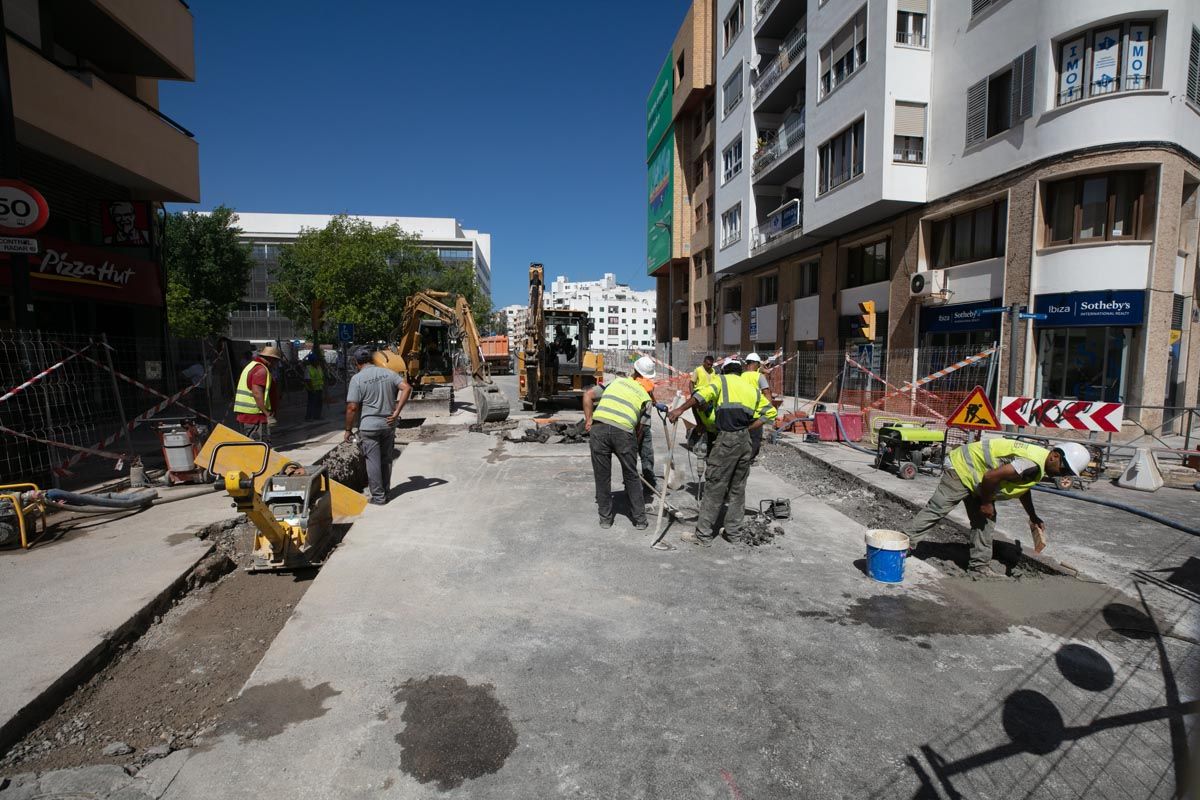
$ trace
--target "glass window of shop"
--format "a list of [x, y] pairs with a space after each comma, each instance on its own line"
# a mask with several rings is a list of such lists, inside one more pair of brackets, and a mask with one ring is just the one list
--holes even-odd
[[1136, 327], [1070, 327], [1041, 329], [1037, 331], [1038, 347], [1037, 396], [1054, 399], [1100, 400], [1110, 402], [1125, 402], [1128, 390], [1129, 363]]

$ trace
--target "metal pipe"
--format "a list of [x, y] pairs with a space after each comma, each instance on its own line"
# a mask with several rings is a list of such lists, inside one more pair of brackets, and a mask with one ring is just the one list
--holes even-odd
[[45, 492], [45, 499], [50, 502], [72, 505], [99, 507], [114, 509], [130, 509], [137, 508], [151, 504], [158, 495], [156, 491], [152, 490], [131, 494], [101, 493], [95, 494], [77, 493], [59, 489], [50, 489]]

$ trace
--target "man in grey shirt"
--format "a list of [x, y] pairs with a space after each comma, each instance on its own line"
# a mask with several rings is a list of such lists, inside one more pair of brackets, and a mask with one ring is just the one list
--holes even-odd
[[354, 433], [356, 420], [362, 415], [357, 427], [360, 446], [366, 463], [371, 503], [381, 505], [387, 503], [387, 494], [390, 487], [395, 445], [394, 427], [411, 393], [411, 387], [397, 372], [372, 364], [373, 353], [368, 348], [360, 348], [354, 353], [358, 371], [349, 381], [345, 419], [345, 440], [349, 441]]

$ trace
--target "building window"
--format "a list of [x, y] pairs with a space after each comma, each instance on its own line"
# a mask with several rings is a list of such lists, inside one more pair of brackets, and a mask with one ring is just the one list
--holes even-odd
[[727, 312], [732, 311], [740, 311], [742, 304], [741, 285], [733, 287], [727, 288], [724, 294], [724, 306]]
[[820, 89], [822, 98], [830, 93], [865, 64], [867, 55], [866, 34], [866, 8], [864, 7], [848, 22], [844, 25], [820, 51]]
[[723, 85], [723, 119], [740, 103], [743, 97], [744, 90], [743, 83], [743, 70], [740, 64], [730, 77]]
[[1145, 174], [1139, 171], [1123, 171], [1110, 173], [1090, 174], [1055, 182], [1048, 185], [1045, 194], [1046, 241], [1049, 246], [1076, 244], [1086, 242], [1134, 239], [1138, 238]]
[[822, 194], [863, 173], [863, 147], [864, 121], [861, 119], [819, 147], [819, 161], [818, 194]]
[[896, 43], [922, 48], [928, 48], [928, 0], [898, 0], [897, 24]]
[[1000, 200], [995, 202], [942, 219], [934, 221], [931, 226], [931, 265], [935, 268], [943, 268], [976, 261], [1004, 256], [1007, 232], [1007, 200]]
[[778, 274], [763, 276], [758, 279], [758, 301], [757, 305], [762, 306], [776, 304], [778, 297]]
[[723, 169], [722, 178], [722, 184], [726, 183], [739, 174], [742, 169], [742, 138], [740, 133], [736, 140], [732, 143], [723, 151], [722, 158]]
[[702, 303], [698, 301], [693, 303], [693, 310], [692, 327], [699, 327], [702, 323]]
[[1061, 327], [1038, 329], [1038, 346], [1037, 396], [1052, 399], [1071, 399], [1113, 402], [1124, 402], [1127, 398], [1127, 383], [1128, 365], [1135, 328], [1122, 327]]
[[695, 139], [699, 139], [703, 137], [707, 121], [704, 116], [703, 112], [697, 112], [693, 117], [692, 123], [693, 125], [693, 135]]
[[899, 163], [926, 164], [925, 148], [926, 128], [926, 105], [897, 101], [895, 109], [894, 138], [894, 160]]
[[685, 73], [685, 61], [686, 51], [681, 52], [676, 62], [675, 71], [675, 86], [677, 87], [682, 83]]
[[1188, 68], [1187, 89], [1186, 87], [1187, 96], [1192, 103], [1200, 106], [1200, 29], [1193, 28], [1191, 34]]
[[889, 280], [890, 276], [889, 260], [890, 256], [890, 239], [884, 239], [875, 243], [849, 248], [848, 255], [845, 288], [852, 288]]
[[1001, 0], [971, 0], [971, 16], [974, 17], [978, 15], [988, 8], [997, 3]]
[[970, 146], [1003, 132], [1032, 115], [1036, 48], [1031, 48], [1013, 61], [1009, 66], [969, 87], [967, 92], [966, 145]]
[[1061, 106], [1089, 97], [1151, 88], [1154, 28], [1152, 23], [1147, 21], [1130, 21], [1122, 23], [1111, 23], [1058, 43], [1058, 58], [1057, 104]]
[[743, 28], [743, 4], [742, 0], [737, 0], [730, 12], [726, 17], [723, 26], [723, 54], [728, 52], [731, 45], [737, 38], [740, 34]]
[[796, 296], [797, 298], [806, 297], [818, 294], [819, 290], [819, 261], [813, 261], [799, 265]]
[[741, 236], [741, 203], [739, 202], [722, 214], [721, 239], [721, 247], [723, 248], [732, 244], [740, 240]]

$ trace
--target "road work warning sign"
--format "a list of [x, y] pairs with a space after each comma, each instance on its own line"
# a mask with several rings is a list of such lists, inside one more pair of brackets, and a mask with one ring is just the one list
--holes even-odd
[[998, 422], [995, 410], [981, 387], [976, 386], [966, 398], [950, 416], [946, 423], [948, 427], [954, 427], [977, 430], [1000, 430], [1001, 426]]

